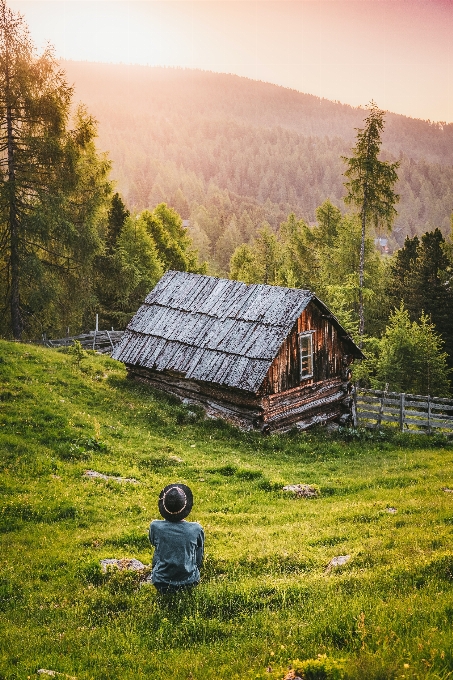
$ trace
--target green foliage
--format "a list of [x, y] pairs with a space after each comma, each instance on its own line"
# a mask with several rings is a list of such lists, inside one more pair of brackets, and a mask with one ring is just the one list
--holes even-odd
[[164, 272], [154, 241], [148, 232], [143, 222], [132, 217], [126, 217], [111, 253], [100, 257], [97, 263], [97, 298], [101, 306], [101, 324], [111, 325], [120, 328], [125, 326]]
[[409, 313], [412, 321], [416, 320], [423, 314], [427, 315], [444, 341], [450, 367], [453, 367], [453, 297], [451, 244], [447, 243], [438, 228], [431, 232], [426, 232], [420, 240], [416, 236], [412, 239], [406, 238], [404, 247], [395, 254], [390, 269], [390, 276], [388, 282], [388, 293], [393, 304], [397, 307], [403, 302]]
[[276, 236], [272, 231], [269, 225], [265, 224], [258, 231], [256, 236], [250, 245], [244, 244], [238, 247], [231, 258], [230, 267], [230, 277], [234, 280], [239, 280], [249, 284], [254, 283], [260, 283], [272, 285], [276, 285], [280, 282], [281, 248]]
[[345, 671], [344, 664], [333, 659], [329, 659], [326, 655], [319, 655], [317, 659], [308, 659], [304, 661], [295, 660], [292, 663], [296, 676], [301, 678], [303, 680], [342, 680], [345, 676]]
[[107, 248], [109, 253], [112, 254], [116, 246], [117, 241], [127, 219], [130, 215], [129, 211], [126, 207], [119, 193], [115, 193], [112, 197], [111, 204], [108, 214], [107, 230], [105, 239]]
[[129, 216], [120, 198], [112, 198], [112, 206], [110, 210], [110, 224], [107, 234], [107, 253], [97, 259], [97, 298], [101, 306], [101, 318], [103, 322], [118, 327], [124, 327], [163, 274], [168, 268], [203, 273], [207, 267], [200, 264], [190, 236], [183, 226], [179, 215], [164, 204], [158, 205], [153, 212], [146, 210], [134, 217]]
[[399, 163], [391, 163], [379, 160], [378, 156], [382, 142], [381, 137], [384, 127], [384, 118], [385, 112], [379, 109], [373, 101], [367, 107], [369, 112], [365, 122], [364, 128], [357, 130], [357, 141], [350, 158], [342, 158], [348, 166], [344, 174], [347, 179], [345, 186], [348, 192], [345, 200], [346, 204], [357, 208], [361, 218], [362, 223], [372, 224], [377, 231], [382, 226], [390, 230], [396, 215], [394, 205], [400, 197], [392, 190], [398, 178], [396, 173]]
[[[267, 283], [312, 290], [326, 303], [349, 333], [358, 339], [359, 305], [359, 267], [361, 236], [360, 222], [356, 216], [344, 215], [327, 200], [317, 211], [319, 223], [311, 228], [302, 220], [298, 220], [293, 213], [281, 225], [276, 235], [265, 225], [250, 244], [243, 244], [236, 249], [231, 259], [230, 278], [248, 283]], [[383, 260], [376, 250], [372, 239], [368, 236], [365, 241], [365, 258], [366, 270], [362, 292], [365, 305], [365, 314], [370, 333], [380, 335], [385, 327], [389, 312], [386, 297], [387, 269]]]
[[81, 344], [79, 340], [74, 340], [72, 345], [68, 349], [68, 353], [73, 356], [74, 361], [78, 369], [80, 369], [80, 361], [88, 356], [87, 352], [83, 349]]
[[100, 226], [110, 191], [107, 177], [110, 166], [105, 157], [97, 154], [93, 141], [96, 135], [95, 121], [80, 107], [76, 113], [73, 130], [69, 129], [72, 90], [68, 85], [50, 47], [38, 55], [30, 37], [23, 17], [11, 11], [2, 0], [0, 6], [0, 144], [4, 152], [0, 161], [1, 172], [0, 191], [0, 253], [3, 265], [0, 269], [0, 294], [5, 306], [1, 315], [0, 332], [20, 339], [24, 330], [30, 338], [39, 331], [81, 323], [92, 302], [90, 267], [94, 257], [101, 250]]
[[131, 217], [126, 220], [117, 241], [117, 247], [115, 258], [119, 276], [116, 280], [120, 309], [129, 314], [133, 313], [143, 301], [145, 297], [157, 282], [164, 272], [164, 268], [160, 259], [158, 250], [144, 220]]
[[393, 312], [390, 318], [389, 324], [379, 344], [379, 354], [375, 360], [375, 376], [372, 381], [373, 385], [381, 389], [388, 383], [390, 391], [443, 397], [450, 395], [449, 370], [446, 360], [448, 355], [442, 351], [443, 341], [426, 315], [421, 316], [419, 322], [411, 322], [408, 311], [402, 306]]
[[318, 290], [319, 270], [321, 264], [322, 254], [319, 249], [320, 242], [316, 239], [316, 235], [303, 220], [298, 220], [292, 212], [286, 221], [280, 225], [279, 236], [282, 251], [281, 262], [281, 269], [279, 278], [284, 286], [306, 288], [312, 290]]
[[200, 273], [204, 272], [204, 267], [198, 263], [197, 253], [193, 248], [191, 238], [186, 229], [182, 225], [182, 219], [173, 209], [168, 207], [165, 203], [160, 203], [152, 212], [145, 210], [137, 218], [154, 242], [158, 256], [163, 265], [164, 271], [170, 269]]

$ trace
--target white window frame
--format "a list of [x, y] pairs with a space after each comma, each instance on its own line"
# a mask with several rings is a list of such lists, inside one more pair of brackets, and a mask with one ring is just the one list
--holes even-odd
[[[313, 339], [314, 331], [309, 331], [300, 333], [299, 334], [300, 376], [300, 380], [304, 380], [313, 377], [314, 356], [313, 347]], [[306, 344], [306, 348], [302, 346]]]

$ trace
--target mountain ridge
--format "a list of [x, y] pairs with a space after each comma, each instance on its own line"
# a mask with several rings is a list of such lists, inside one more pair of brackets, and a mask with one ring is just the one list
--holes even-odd
[[[363, 126], [366, 109], [339, 103], [279, 86], [239, 76], [192, 69], [61, 61], [68, 80], [75, 83], [75, 101], [82, 101], [99, 122], [99, 147], [110, 155], [117, 187], [132, 210], [141, 210], [164, 201], [176, 208], [184, 218], [193, 220], [194, 206], [208, 206], [214, 200], [219, 206], [209, 219], [216, 221], [209, 234], [212, 250], [232, 218], [248, 212], [257, 229], [264, 219], [275, 227], [291, 210], [311, 223], [315, 218], [315, 209], [327, 198], [343, 209], [344, 164], [341, 157], [350, 155], [356, 136], [356, 129]], [[412, 236], [438, 226], [446, 236], [450, 228], [450, 217], [453, 207], [453, 124], [443, 125], [388, 112], [382, 139], [382, 159], [401, 161], [397, 191], [401, 196], [394, 232], [394, 245], [401, 245], [406, 235]]]

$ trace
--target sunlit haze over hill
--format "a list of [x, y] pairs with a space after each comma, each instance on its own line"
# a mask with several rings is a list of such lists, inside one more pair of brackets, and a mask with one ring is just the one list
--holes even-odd
[[71, 60], [199, 68], [216, 72], [231, 73], [283, 86], [355, 106], [364, 105], [372, 99], [382, 108], [416, 118], [453, 122], [453, 2], [449, 0], [218, 0], [144, 0], [140, 1], [106, 0], [16, 0], [9, 5], [24, 14], [35, 42], [40, 48], [48, 42], [54, 45], [58, 57]]

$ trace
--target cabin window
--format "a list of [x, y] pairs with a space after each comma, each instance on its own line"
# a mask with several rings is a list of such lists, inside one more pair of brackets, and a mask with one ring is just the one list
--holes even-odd
[[299, 334], [300, 360], [300, 378], [303, 379], [313, 376], [313, 332], [303, 333]]

